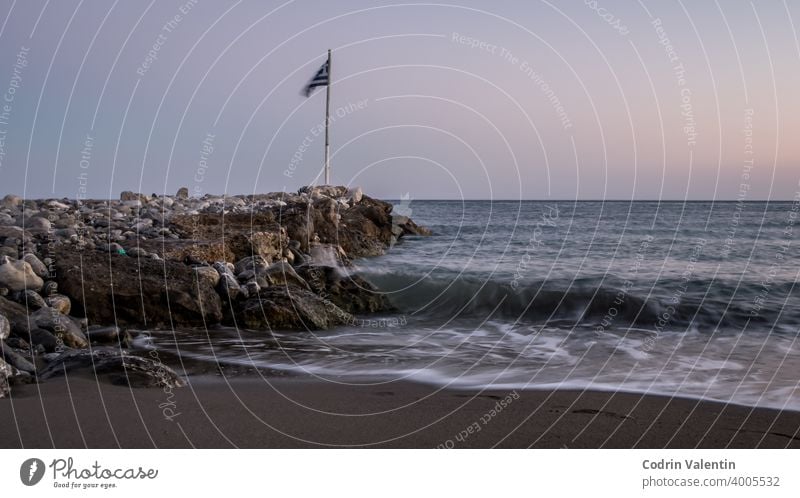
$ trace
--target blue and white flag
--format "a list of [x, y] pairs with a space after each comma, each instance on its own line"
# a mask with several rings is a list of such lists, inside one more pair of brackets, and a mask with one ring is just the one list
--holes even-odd
[[321, 67], [316, 74], [304, 88], [303, 92], [306, 97], [309, 97], [313, 91], [314, 88], [322, 86], [327, 86], [329, 83], [329, 72], [328, 61], [326, 61]]

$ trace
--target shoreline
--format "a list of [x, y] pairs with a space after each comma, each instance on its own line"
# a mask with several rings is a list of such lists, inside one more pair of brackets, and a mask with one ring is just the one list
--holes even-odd
[[254, 378], [190, 377], [188, 386], [174, 390], [119, 387], [87, 376], [73, 376], [16, 387], [8, 399], [0, 400], [0, 418], [9, 422], [0, 426], [0, 444], [4, 448], [153, 448], [285, 448], [314, 447], [483, 448], [800, 448], [800, 412], [748, 407], [717, 402], [628, 393], [564, 390], [527, 390], [523, 391], [442, 389], [406, 381], [396, 381], [373, 385], [336, 384], [303, 377]]

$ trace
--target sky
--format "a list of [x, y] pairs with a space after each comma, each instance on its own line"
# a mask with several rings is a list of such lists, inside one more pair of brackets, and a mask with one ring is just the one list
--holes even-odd
[[333, 49], [330, 123], [332, 183], [360, 187], [371, 196], [396, 199], [542, 199], [789, 200], [800, 190], [800, 46], [794, 24], [800, 25], [800, 3], [776, 1], [627, 1], [607, 0], [404, 3], [387, 1], [79, 0], [1, 0], [0, 9], [0, 195], [12, 193], [28, 198], [115, 198], [124, 190], [171, 195], [185, 185], [192, 195], [293, 191], [309, 183], [322, 183], [325, 88], [306, 98], [300, 92]]

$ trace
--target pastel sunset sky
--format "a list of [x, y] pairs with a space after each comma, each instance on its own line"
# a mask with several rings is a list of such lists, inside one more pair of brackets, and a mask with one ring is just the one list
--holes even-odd
[[0, 162], [1, 192], [34, 197], [117, 197], [122, 190], [173, 194], [184, 185], [195, 195], [293, 190], [321, 179], [325, 89], [305, 98], [299, 92], [324, 61], [327, 48], [333, 49], [332, 124], [333, 184], [359, 185], [376, 197], [504, 199], [792, 199], [800, 189], [800, 48], [796, 27], [800, 27], [800, 3], [776, 1], [667, 1], [607, 0], [404, 3], [385, 1], [221, 1], [1, 0], [0, 5]]

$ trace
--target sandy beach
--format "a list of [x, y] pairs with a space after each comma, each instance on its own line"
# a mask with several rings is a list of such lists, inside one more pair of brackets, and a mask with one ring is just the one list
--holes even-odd
[[243, 378], [203, 377], [190, 379], [190, 385], [170, 393], [160, 389], [130, 389], [75, 376], [15, 388], [11, 397], [0, 402], [0, 443], [3, 448], [188, 448], [404, 447], [508, 448], [800, 448], [800, 413], [739, 406], [713, 402], [623, 393], [560, 391], [475, 391], [445, 390], [407, 382], [355, 386], [301, 378]]

